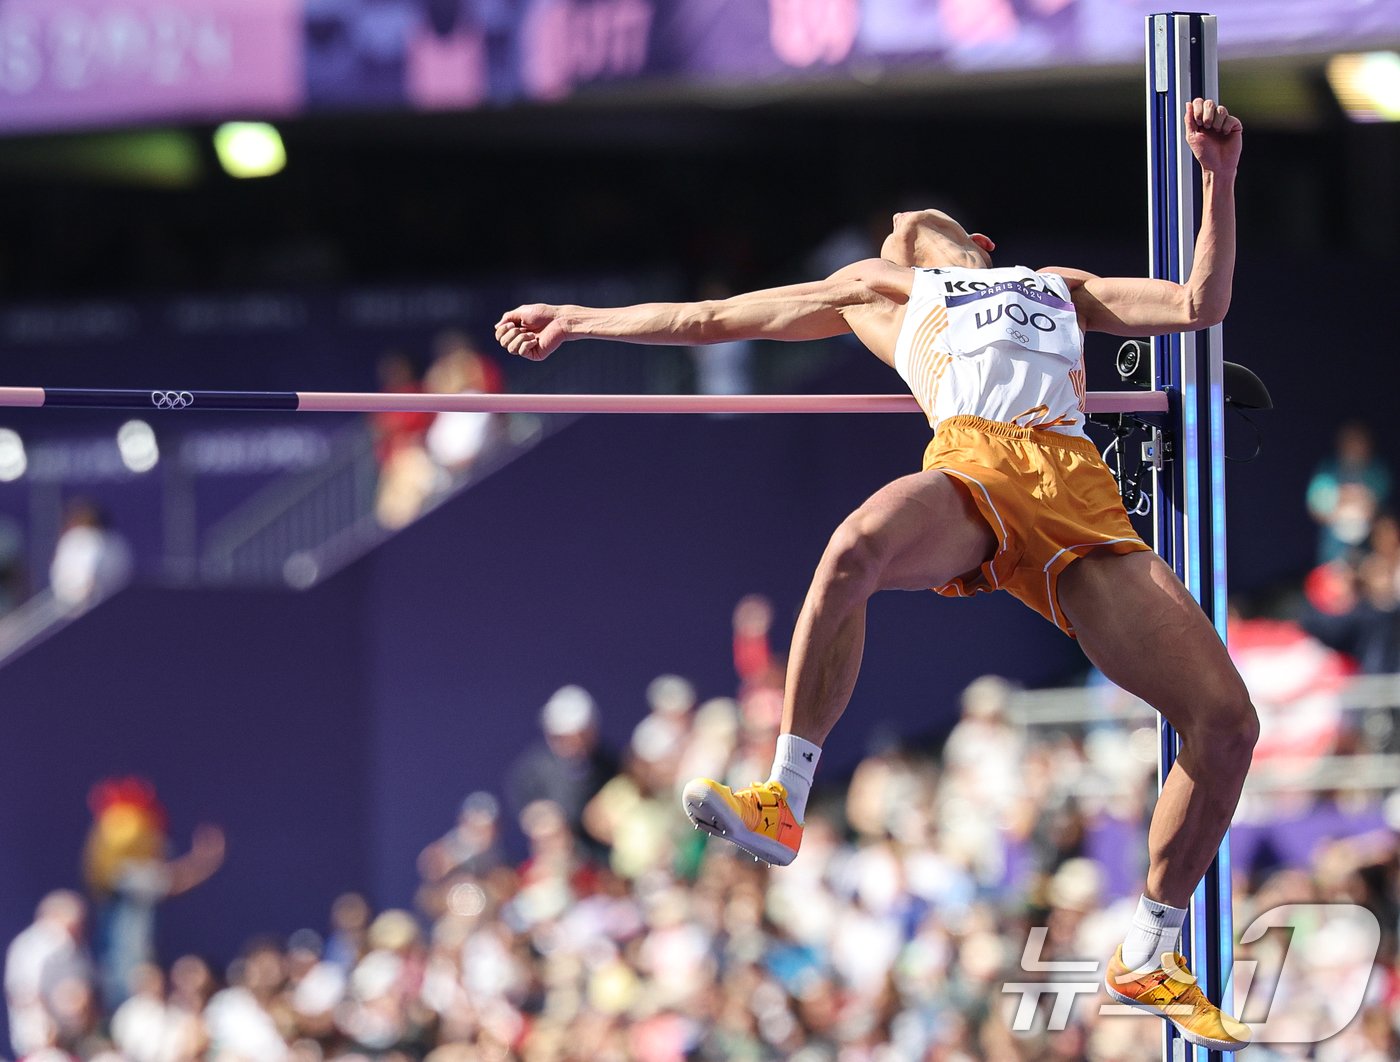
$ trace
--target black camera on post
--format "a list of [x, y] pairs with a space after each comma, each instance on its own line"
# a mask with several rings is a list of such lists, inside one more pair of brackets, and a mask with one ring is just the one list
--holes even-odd
[[1149, 340], [1129, 339], [1120, 346], [1116, 358], [1116, 369], [1121, 379], [1126, 383], [1145, 388], [1150, 386], [1151, 354]]
[[[1147, 502], [1142, 482], [1149, 468], [1159, 468], [1170, 452], [1171, 443], [1160, 427], [1153, 427], [1139, 418], [1128, 414], [1119, 414], [1114, 418], [1096, 418], [1113, 431], [1114, 439], [1104, 454], [1106, 462], [1113, 452], [1113, 474], [1118, 483], [1123, 503], [1130, 513], [1145, 515]], [[1225, 405], [1239, 411], [1273, 408], [1271, 396], [1263, 383], [1252, 371], [1237, 363], [1225, 361], [1223, 365], [1223, 394]], [[1151, 342], [1145, 339], [1128, 339], [1121, 344], [1114, 364], [1122, 381], [1136, 388], [1151, 389]], [[1124, 469], [1124, 452], [1127, 440], [1136, 430], [1147, 431], [1150, 437], [1142, 446], [1142, 458], [1134, 474], [1126, 475]], [[1249, 459], [1258, 454], [1260, 445], [1256, 442], [1255, 453]]]

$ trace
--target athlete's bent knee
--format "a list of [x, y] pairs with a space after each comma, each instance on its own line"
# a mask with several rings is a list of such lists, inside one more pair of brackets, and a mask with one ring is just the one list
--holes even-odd
[[1184, 746], [1219, 770], [1247, 770], [1259, 737], [1259, 720], [1254, 707], [1247, 697], [1222, 699], [1218, 704], [1206, 706], [1198, 714], [1199, 722], [1182, 734]]
[[858, 514], [844, 522], [831, 537], [821, 567], [828, 583], [842, 586], [858, 592], [873, 593], [878, 587], [881, 574], [889, 562], [888, 550], [882, 535]]

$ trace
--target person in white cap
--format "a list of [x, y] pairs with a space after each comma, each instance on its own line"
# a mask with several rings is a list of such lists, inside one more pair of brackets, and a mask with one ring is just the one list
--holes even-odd
[[588, 692], [578, 685], [567, 685], [556, 691], [544, 705], [540, 716], [544, 740], [526, 751], [511, 769], [508, 786], [511, 804], [518, 811], [536, 800], [548, 800], [560, 806], [575, 836], [588, 840], [581, 823], [584, 806], [616, 772], [616, 763], [599, 742], [597, 704]]

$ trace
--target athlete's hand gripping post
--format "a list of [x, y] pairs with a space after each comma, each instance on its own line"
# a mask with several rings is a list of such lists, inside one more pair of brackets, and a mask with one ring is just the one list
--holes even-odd
[[1243, 127], [1240, 120], [1229, 113], [1224, 105], [1218, 104], [1213, 100], [1197, 98], [1188, 103], [1185, 112], [1185, 121], [1187, 142], [1205, 174], [1234, 177], [1241, 153]]

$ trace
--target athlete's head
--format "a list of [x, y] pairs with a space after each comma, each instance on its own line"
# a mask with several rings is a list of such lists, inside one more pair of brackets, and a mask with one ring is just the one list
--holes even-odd
[[891, 233], [882, 244], [881, 257], [900, 265], [927, 267], [947, 266], [967, 268], [988, 268], [992, 266], [991, 252], [996, 249], [993, 241], [981, 233], [969, 233], [951, 216], [935, 208], [894, 214]]

